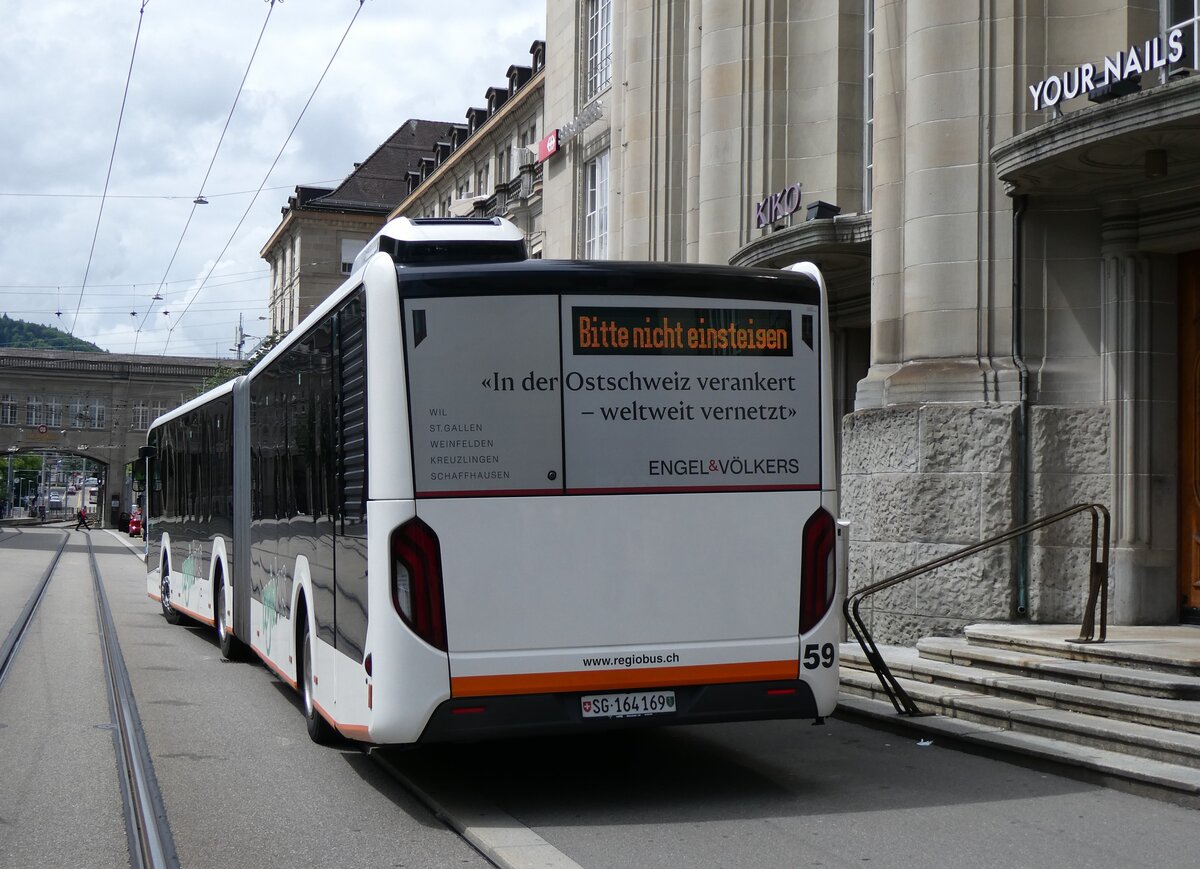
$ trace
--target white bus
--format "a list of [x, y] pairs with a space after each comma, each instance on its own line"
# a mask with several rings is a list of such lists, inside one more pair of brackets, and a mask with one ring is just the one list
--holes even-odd
[[527, 260], [521, 233], [502, 220], [399, 220], [391, 221], [360, 255], [350, 278], [249, 372], [159, 418], [149, 431], [148, 590], [170, 621], [185, 616], [215, 627], [226, 655], [245, 645], [302, 696], [310, 736], [395, 744], [655, 724], [827, 716], [836, 706], [846, 537], [837, 517], [826, 311], [821, 275], [809, 265], [778, 271], [658, 264]]

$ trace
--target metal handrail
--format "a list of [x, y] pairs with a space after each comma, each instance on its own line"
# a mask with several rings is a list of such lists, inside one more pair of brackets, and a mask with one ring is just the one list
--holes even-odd
[[[1009, 531], [864, 587], [847, 596], [842, 608], [847, 622], [898, 714], [906, 715], [924, 715], [904, 689], [885, 662], [859, 612], [860, 603], [867, 597], [911, 579], [1084, 512], [1091, 512], [1090, 570], [1088, 599], [1079, 637], [1067, 641], [1081, 643], [1102, 643], [1106, 640], [1110, 535], [1110, 518], [1108, 509], [1098, 503], [1084, 503], [1009, 530]], [[1099, 603], [1100, 625], [1097, 638], [1095, 620], [1097, 603]]]

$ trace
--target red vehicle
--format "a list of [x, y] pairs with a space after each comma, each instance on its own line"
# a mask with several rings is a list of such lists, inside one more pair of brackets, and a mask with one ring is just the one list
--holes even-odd
[[130, 537], [136, 537], [141, 535], [143, 526], [142, 517], [140, 513], [136, 512], [130, 516], [127, 530]]

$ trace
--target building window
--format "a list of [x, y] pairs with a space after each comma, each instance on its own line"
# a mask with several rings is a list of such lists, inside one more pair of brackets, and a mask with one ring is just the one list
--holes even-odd
[[365, 245], [365, 241], [360, 239], [342, 239], [340, 243], [341, 252], [340, 256], [341, 264], [341, 273], [348, 276], [352, 271], [355, 258]]
[[17, 425], [17, 403], [16, 396], [12, 394], [0, 394], [0, 425], [4, 425], [13, 426]]
[[1165, 0], [1164, 13], [1166, 17], [1165, 32], [1178, 28], [1183, 30], [1183, 56], [1178, 62], [1172, 65], [1170, 69], [1194, 69], [1200, 56], [1200, 4], [1200, 0]]
[[26, 419], [25, 424], [28, 426], [36, 426], [44, 424], [44, 417], [43, 400], [41, 396], [27, 395], [26, 404]]
[[82, 428], [86, 427], [88, 418], [86, 401], [81, 397], [74, 397], [69, 406], [68, 412], [69, 418], [68, 422], [70, 427], [75, 428]]
[[89, 401], [88, 408], [88, 427], [92, 429], [102, 429], [106, 427], [106, 405], [102, 399], [96, 398]]
[[873, 179], [873, 131], [874, 67], [874, 0], [864, 0], [864, 17], [865, 25], [864, 48], [864, 119], [863, 160], [864, 166], [862, 200], [864, 213], [872, 211]]
[[612, 25], [611, 0], [587, 0], [586, 6], [587, 22], [587, 63], [585, 101], [589, 102], [610, 84], [611, 79], [612, 61]]
[[146, 402], [141, 400], [136, 400], [132, 406], [132, 428], [136, 430], [145, 430], [149, 428], [149, 408]]
[[150, 420], [151, 422], [161, 416], [166, 412], [166, 404], [162, 401], [156, 401], [151, 404], [151, 409]]
[[609, 153], [607, 149], [585, 165], [585, 183], [586, 195], [585, 208], [584, 257], [590, 259], [608, 259], [608, 209], [609, 187]]
[[489, 167], [485, 165], [477, 171], [476, 181], [477, 195], [484, 196], [490, 195], [488, 184], [489, 180]]
[[505, 183], [510, 179], [509, 170], [509, 153], [507, 148], [501, 148], [496, 153], [496, 158], [497, 172], [496, 176], [498, 185]]
[[62, 399], [58, 396], [48, 396], [45, 400], [45, 424], [51, 427], [60, 428], [63, 423], [63, 408]]

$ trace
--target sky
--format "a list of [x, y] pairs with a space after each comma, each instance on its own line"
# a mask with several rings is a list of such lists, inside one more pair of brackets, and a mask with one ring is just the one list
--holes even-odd
[[[55, 326], [111, 352], [231, 357], [241, 314], [247, 350], [265, 333], [270, 270], [258, 253], [279, 222], [289, 195], [297, 184], [337, 184], [409, 117], [463, 123], [467, 107], [482, 105], [487, 87], [505, 85], [509, 65], [529, 65], [532, 41], [545, 38], [545, 0], [193, 0], [5, 0], [0, 6], [0, 312], [15, 319]], [[209, 204], [192, 204], [201, 192]]]

